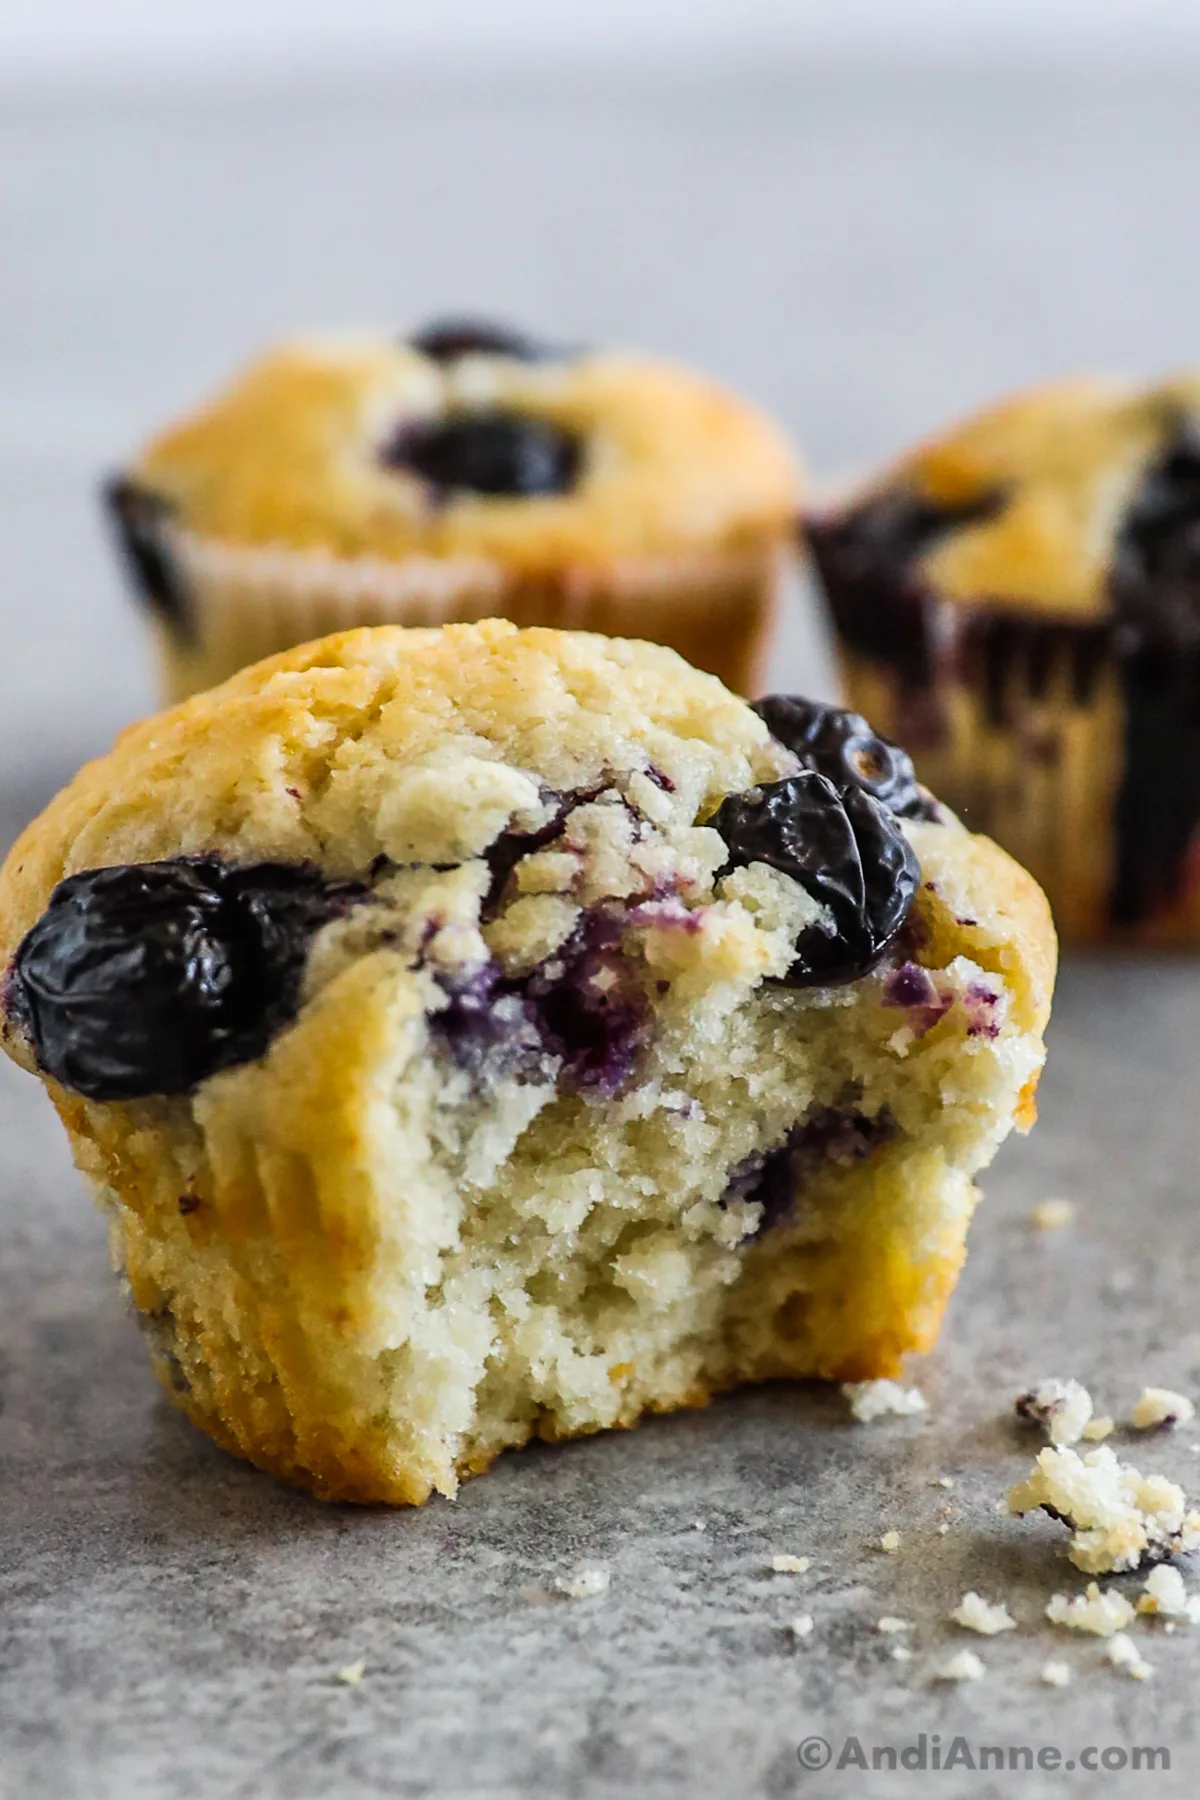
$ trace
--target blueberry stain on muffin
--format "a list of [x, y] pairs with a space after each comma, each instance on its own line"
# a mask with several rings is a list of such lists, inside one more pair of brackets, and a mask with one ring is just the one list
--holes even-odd
[[578, 437], [543, 418], [498, 409], [406, 424], [397, 431], [380, 453], [384, 466], [415, 475], [425, 482], [437, 504], [459, 493], [471, 493], [498, 499], [570, 494], [579, 479], [584, 459]]
[[490, 884], [482, 906], [485, 914], [493, 912], [503, 897], [510, 878], [519, 862], [561, 838], [572, 811], [597, 799], [604, 790], [602, 784], [566, 794], [545, 792], [542, 797], [551, 815], [544, 824], [530, 831], [506, 830], [483, 852], [490, 871]]
[[575, 1087], [604, 1095], [618, 1092], [633, 1073], [651, 1027], [644, 986], [622, 948], [623, 923], [619, 916], [598, 909], [586, 915], [562, 949], [534, 972], [524, 985], [524, 999], [548, 1049], [560, 1058], [569, 1080]]
[[456, 982], [439, 977], [447, 1003], [431, 1017], [432, 1029], [460, 1067], [479, 1077], [555, 1080], [566, 1090], [612, 1096], [631, 1078], [650, 1029], [650, 1011], [644, 985], [632, 960], [622, 951], [624, 921], [610, 910], [597, 910], [586, 915], [561, 949], [523, 977], [507, 978], [494, 960]]
[[1187, 421], [1144, 476], [1141, 487], [1127, 511], [1117, 541], [1111, 580], [1116, 619], [1116, 639], [1126, 716], [1123, 777], [1116, 804], [1117, 866], [1112, 912], [1119, 923], [1135, 923], [1170, 905], [1178, 895], [1200, 818], [1200, 428]]
[[930, 679], [934, 649], [926, 614], [927, 591], [917, 567], [920, 558], [955, 530], [995, 515], [1004, 504], [1003, 492], [987, 491], [956, 503], [935, 503], [901, 486], [881, 493], [846, 512], [808, 521], [807, 538], [843, 640], [864, 655], [887, 663], [906, 682], [919, 688]]
[[848, 1168], [873, 1156], [875, 1151], [898, 1136], [897, 1124], [886, 1108], [871, 1117], [852, 1105], [821, 1107], [814, 1115], [792, 1127], [777, 1145], [751, 1154], [731, 1172], [721, 1203], [726, 1206], [735, 1201], [754, 1202], [762, 1207], [754, 1237], [791, 1222], [806, 1186], [825, 1163]]
[[994, 833], [1044, 881], [1065, 931], [1085, 939], [1133, 932], [1151, 943], [1200, 941], [1200, 891], [1195, 853], [1200, 821], [1200, 382], [1189, 374], [1154, 386], [1086, 381], [1057, 383], [988, 409], [912, 452], [856, 500], [808, 520], [807, 536], [840, 646], [851, 696], [910, 747], [920, 774], [977, 827]]

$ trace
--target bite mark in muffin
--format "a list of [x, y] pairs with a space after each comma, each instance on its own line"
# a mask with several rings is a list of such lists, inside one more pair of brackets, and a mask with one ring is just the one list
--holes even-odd
[[[127, 734], [28, 830], [0, 876], [0, 957], [10, 969], [1, 1018], [6, 1048], [42, 1075], [105, 1208], [164, 1383], [197, 1424], [253, 1462], [332, 1497], [416, 1502], [484, 1467], [506, 1446], [620, 1425], [765, 1375], [886, 1376], [933, 1338], [962, 1257], [976, 1175], [1014, 1123], [1027, 1124], [1054, 961], [1042, 897], [1012, 863], [950, 819], [899, 818], [858, 788], [807, 769], [748, 707], [662, 649], [489, 624], [437, 632], [363, 631], [288, 654]], [[139, 1091], [112, 1097], [70, 1057], [50, 1056], [21, 993], [87, 884], [176, 883], [186, 871], [182, 924], [138, 951], [120, 1029], [137, 1038], [142, 1008], [158, 1020], [150, 965], [216, 980], [205, 958], [254, 897], [251, 942], [295, 947], [274, 987], [229, 955], [234, 1029], [186, 1088], [146, 1067]], [[885, 856], [855, 841], [866, 887], [920, 866], [869, 957], [796, 987], [791, 971], [813, 931], [841, 943], [845, 920], [785, 867], [731, 853], [720, 824], [727, 800], [790, 782], [824, 783], [826, 808], [869, 807]], [[940, 1019], [897, 1043], [897, 973], [918, 958], [948, 1002]], [[60, 963], [59, 1005], [93, 969], [90, 940]], [[981, 986], [994, 996], [994, 1034], [974, 1030]], [[102, 934], [98, 967], [111, 977], [125, 951]], [[804, 813], [786, 821], [787, 864], [806, 827]]]

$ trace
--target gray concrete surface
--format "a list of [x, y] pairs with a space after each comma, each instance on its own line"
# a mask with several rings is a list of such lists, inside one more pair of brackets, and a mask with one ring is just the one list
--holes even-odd
[[[1192, 1795], [1200, 1785], [1195, 1717], [1200, 1631], [1145, 1642], [1157, 1676], [1140, 1685], [1106, 1667], [1095, 1641], [1060, 1641], [1038, 1618], [1056, 1585], [1075, 1586], [1054, 1525], [998, 1518], [993, 1501], [1028, 1458], [1005, 1414], [1018, 1387], [1046, 1371], [1079, 1376], [1116, 1412], [1149, 1380], [1199, 1391], [1200, 970], [1185, 962], [1075, 962], [1062, 978], [1041, 1125], [996, 1166], [942, 1344], [919, 1373], [932, 1405], [928, 1419], [854, 1428], [836, 1394], [816, 1389], [751, 1392], [629, 1434], [512, 1456], [458, 1500], [406, 1515], [324, 1509], [225, 1459], [158, 1400], [51, 1111], [29, 1079], [0, 1068], [0, 1791], [19, 1800], [309, 1796], [678, 1797]], [[257, 341], [298, 322], [408, 321], [439, 305], [478, 303], [570, 334], [659, 346], [711, 365], [778, 407], [823, 471], [856, 464], [994, 389], [1081, 364], [1151, 368], [1197, 354], [1200, 281], [1193, 189], [1200, 148], [1197, 72], [1056, 84], [1015, 76], [917, 78], [733, 72], [727, 79], [469, 90], [387, 79], [318, 92], [0, 98], [0, 833], [6, 836], [148, 699], [148, 662], [104, 556], [90, 501], [95, 474]], [[1171, 1772], [804, 1772], [796, 1748], [807, 1737], [904, 1747], [921, 1732], [1010, 1747], [1168, 1747]], [[966, 1586], [1009, 1599], [1023, 1629], [978, 1647], [989, 1675], [971, 1688], [936, 1685], [931, 1671], [961, 1638], [945, 1617]], [[1145, 1463], [1200, 1485], [1199, 1432], [1138, 1444]], [[779, 679], [823, 682], [819, 648], [797, 612], [780, 649]], [[549, 1583], [586, 1561], [612, 1570], [609, 1594], [586, 1602], [550, 1597]], [[1030, 1229], [1028, 1208], [1052, 1192], [1078, 1201], [1077, 1224], [1051, 1236]], [[887, 1612], [913, 1621], [911, 1662], [897, 1663], [873, 1622]], [[1077, 1672], [1065, 1693], [1038, 1682], [1052, 1652]], [[813, 1558], [805, 1578], [766, 1572], [777, 1550]], [[889, 1527], [903, 1534], [896, 1556], [872, 1547]], [[803, 1610], [816, 1624], [802, 1643], [786, 1627]], [[346, 1687], [335, 1672], [362, 1659], [363, 1683]]]

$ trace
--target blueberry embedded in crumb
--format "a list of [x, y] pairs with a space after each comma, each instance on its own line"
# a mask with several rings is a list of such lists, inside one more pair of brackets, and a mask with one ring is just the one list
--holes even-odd
[[407, 340], [413, 348], [435, 362], [448, 363], [470, 354], [492, 355], [530, 363], [558, 360], [563, 354], [559, 349], [510, 326], [476, 317], [458, 316], [438, 319], [423, 326]]
[[14, 958], [9, 999], [42, 1068], [64, 1085], [94, 1100], [109, 1101], [186, 1092], [218, 1070], [258, 1058], [297, 1009], [304, 962], [313, 933], [364, 895], [360, 884], [328, 882], [316, 869], [283, 864], [229, 865], [212, 856], [86, 870], [58, 883], [42, 916], [24, 937]]
[[885, 1006], [903, 1009], [908, 1014], [907, 1023], [917, 1040], [923, 1037], [952, 1009], [956, 997], [952, 990], [938, 988], [928, 970], [910, 960], [906, 960], [888, 974], [883, 984], [882, 999]]
[[582, 474], [583, 454], [580, 439], [547, 419], [496, 409], [403, 424], [380, 452], [384, 466], [413, 473], [429, 485], [438, 499], [461, 491], [496, 497], [564, 496], [573, 490]]
[[763, 1210], [754, 1234], [758, 1236], [790, 1219], [803, 1187], [824, 1166], [831, 1163], [846, 1167], [867, 1159], [877, 1148], [898, 1136], [895, 1121], [886, 1109], [873, 1116], [834, 1107], [824, 1107], [788, 1131], [782, 1141], [767, 1151], [754, 1153], [731, 1171], [720, 1204], [725, 1207], [737, 1199], [761, 1204]]
[[792, 695], [771, 695], [751, 704], [753, 709], [763, 720], [774, 737], [801, 760], [806, 767], [828, 777], [841, 792], [851, 787], [861, 789], [900, 817], [937, 818], [936, 808], [917, 783], [911, 757], [898, 745], [874, 732], [862, 715]]
[[602, 789], [598, 787], [559, 794], [547, 789], [543, 794], [544, 803], [553, 809], [550, 819], [543, 825], [529, 832], [503, 831], [483, 853], [491, 875], [489, 886], [481, 911], [486, 918], [492, 915], [503, 894], [509, 878], [519, 862], [547, 846], [562, 835], [567, 819], [575, 809], [596, 799]]
[[446, 1004], [431, 1015], [429, 1023], [434, 1036], [445, 1044], [458, 1067], [476, 1076], [492, 1058], [499, 1056], [505, 1068], [517, 1066], [541, 1048], [520, 997], [504, 990], [501, 964], [491, 961], [476, 969], [459, 975], [437, 970], [434, 977], [446, 997]]
[[822, 774], [809, 772], [727, 797], [710, 822], [726, 843], [729, 854], [726, 868], [761, 862], [794, 879], [833, 916], [832, 932], [816, 925], [801, 934], [785, 981], [792, 986], [818, 985], [856, 980], [876, 965], [905, 922], [920, 883], [920, 864], [893, 814], [864, 791], [852, 787], [842, 793]]
[[165, 534], [172, 509], [170, 501], [126, 478], [118, 477], [106, 482], [101, 492], [104, 506], [117, 541], [118, 548], [137, 595], [183, 639], [191, 639], [194, 629], [186, 581]]
[[608, 1096], [620, 1089], [631, 1075], [649, 1035], [649, 1009], [645, 991], [635, 967], [622, 948], [623, 920], [598, 909], [582, 918], [572, 935], [553, 955], [525, 976], [505, 978], [495, 962], [456, 979], [439, 972], [435, 977], [447, 996], [447, 1004], [430, 1016], [430, 1029], [448, 1048], [458, 1066], [476, 1075], [489, 1063], [501, 1073], [544, 1071], [547, 1058], [554, 1059], [567, 1086]]
[[561, 1057], [566, 1071], [576, 1087], [614, 1094], [632, 1073], [647, 1038], [649, 1023], [645, 992], [632, 963], [622, 948], [622, 920], [598, 911], [585, 916], [559, 951], [523, 982], [526, 1003], [549, 1051]]

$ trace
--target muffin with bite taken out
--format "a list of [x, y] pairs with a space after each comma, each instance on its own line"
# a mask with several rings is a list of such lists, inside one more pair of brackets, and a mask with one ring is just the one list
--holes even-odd
[[755, 710], [664, 648], [492, 622], [433, 630], [363, 629], [285, 653], [127, 732], [26, 830], [0, 873], [0, 1027], [7, 1052], [44, 1082], [103, 1208], [161, 1380], [187, 1415], [225, 1447], [328, 1498], [414, 1503], [483, 1469], [506, 1447], [616, 1427], [764, 1376], [894, 1376], [906, 1352], [931, 1345], [962, 1260], [977, 1176], [1011, 1129], [1031, 1124], [1054, 967], [1054, 939], [1042, 894], [1003, 851], [967, 831], [916, 783], [908, 759], [853, 716], [781, 696]]

